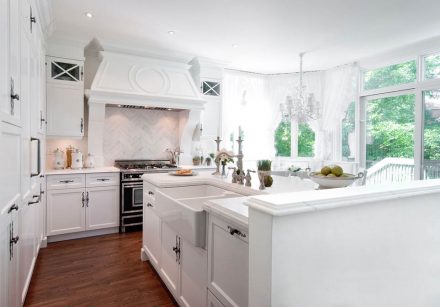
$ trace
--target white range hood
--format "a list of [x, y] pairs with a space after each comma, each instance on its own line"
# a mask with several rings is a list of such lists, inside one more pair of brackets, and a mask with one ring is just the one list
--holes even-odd
[[100, 63], [90, 90], [86, 91], [89, 103], [95, 103], [167, 108], [195, 110], [203, 110], [203, 106], [205, 102], [202, 98], [189, 72], [190, 65], [181, 63], [107, 51], [100, 51]]
[[196, 128], [201, 121], [201, 114], [204, 109], [205, 101], [199, 92], [189, 71], [191, 66], [183, 63], [120, 53], [105, 51], [100, 51], [98, 55], [99, 65], [89, 90], [85, 90], [88, 101], [89, 110], [88, 133], [88, 146], [89, 152], [95, 155], [97, 167], [104, 164], [103, 142], [105, 125], [105, 105], [135, 106], [147, 108], [157, 108], [187, 110], [179, 113], [179, 131], [180, 147], [184, 152], [181, 156], [181, 163], [191, 163], [192, 155], [193, 135]]

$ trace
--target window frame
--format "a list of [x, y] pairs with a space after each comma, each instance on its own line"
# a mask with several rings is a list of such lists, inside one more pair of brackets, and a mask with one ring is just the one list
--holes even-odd
[[357, 136], [356, 137], [357, 147], [356, 160], [361, 167], [365, 168], [366, 164], [366, 104], [368, 100], [373, 99], [397, 96], [411, 93], [415, 93], [415, 110], [414, 153], [414, 163], [415, 167], [414, 174], [414, 179], [417, 180], [423, 179], [423, 168], [424, 136], [424, 107], [423, 92], [431, 90], [440, 90], [440, 78], [434, 79], [424, 79], [424, 60], [425, 57], [433, 54], [439, 54], [440, 50], [430, 50], [429, 52], [421, 53], [414, 57], [401, 58], [389, 61], [385, 64], [377, 65], [376, 68], [384, 67], [400, 63], [403, 63], [415, 58], [416, 60], [416, 81], [411, 83], [403, 84], [371, 90], [363, 90], [363, 75], [366, 70], [374, 69], [376, 67], [365, 67], [360, 70], [359, 76], [358, 103], [356, 112], [357, 116], [356, 121]]

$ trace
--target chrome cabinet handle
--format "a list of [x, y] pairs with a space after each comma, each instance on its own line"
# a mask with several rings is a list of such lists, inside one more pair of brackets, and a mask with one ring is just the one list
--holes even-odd
[[10, 239], [10, 243], [17, 244], [19, 240], [19, 236], [15, 236], [17, 237], [13, 237]]
[[84, 122], [83, 118], [81, 118], [80, 123], [80, 132], [83, 133], [84, 127]]
[[85, 198], [86, 203], [86, 207], [89, 207], [89, 192], [86, 192], [86, 200]]
[[175, 252], [176, 256], [176, 262], [178, 262], [180, 264], [181, 251], [180, 244], [181, 246], [180, 241], [180, 237], [176, 236], [176, 246], [175, 246], [171, 249]]
[[110, 181], [110, 179], [106, 178], [98, 178], [97, 181], [102, 181], [102, 182], [106, 181]]
[[82, 200], [81, 198], [82, 202], [82, 207], [86, 206], [85, 205], [85, 194], [86, 193], [82, 192]]
[[16, 93], [15, 94], [14, 84], [14, 80], [15, 79], [11, 78], [10, 89], [10, 95], [11, 115], [14, 115], [15, 111], [15, 100], [18, 101], [20, 100], [20, 96]]
[[41, 193], [38, 195], [33, 195], [33, 199], [37, 198], [37, 200], [30, 201], [28, 202], [28, 206], [32, 204], [35, 204], [40, 202], [41, 200]]
[[31, 173], [30, 176], [32, 177], [39, 176], [41, 173], [41, 140], [38, 138], [31, 137], [31, 142], [33, 141], [37, 141], [37, 150], [38, 148], [37, 157], [37, 173]]
[[73, 180], [62, 180], [58, 181], [61, 183], [65, 183], [65, 184], [69, 183], [73, 183], [75, 181]]
[[18, 211], [19, 210], [19, 206], [14, 203], [8, 210], [8, 213], [10, 213], [14, 210]]
[[246, 237], [246, 234], [245, 234], [239, 230], [230, 226], [227, 227], [230, 234], [234, 236], [237, 235], [244, 238]]

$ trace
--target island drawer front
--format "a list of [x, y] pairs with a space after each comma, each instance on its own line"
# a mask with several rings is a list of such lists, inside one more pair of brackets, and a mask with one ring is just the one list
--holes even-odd
[[144, 198], [148, 199], [150, 203], [154, 203], [156, 198], [156, 194], [155, 192], [156, 188], [152, 185], [148, 183], [144, 182], [143, 184], [143, 188]]
[[93, 187], [112, 186], [118, 186], [119, 184], [119, 173], [93, 173], [89, 174], [86, 174], [86, 187]]
[[64, 175], [48, 175], [47, 178], [47, 190], [69, 189], [78, 188], [84, 188], [85, 186], [85, 174], [66, 174]]
[[241, 227], [238, 227], [234, 224], [222, 219], [223, 218], [218, 218], [214, 217], [212, 221], [215, 221], [215, 225], [220, 228], [229, 233], [231, 236], [241, 240], [247, 243], [249, 243], [249, 239], [248, 230]]

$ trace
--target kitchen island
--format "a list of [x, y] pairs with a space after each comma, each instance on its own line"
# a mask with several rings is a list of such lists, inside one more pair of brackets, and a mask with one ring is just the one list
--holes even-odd
[[440, 206], [440, 180], [415, 181], [403, 184], [357, 187], [316, 191], [309, 181], [285, 177], [274, 177], [274, 188], [261, 191], [256, 188], [259, 180], [254, 180], [251, 188], [230, 183], [230, 179], [200, 173], [193, 177], [175, 177], [165, 174], [144, 176], [144, 236], [142, 259], [149, 259], [181, 306], [353, 306], [357, 307], [378, 306], [419, 306], [433, 304], [437, 298], [437, 277], [440, 273], [440, 266], [437, 260], [440, 253]]

